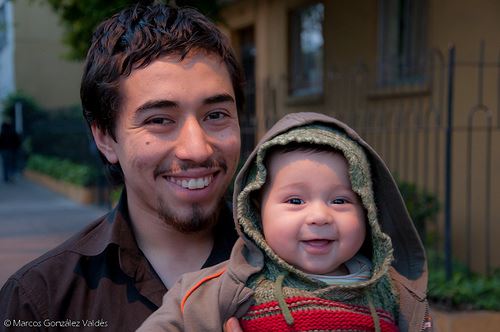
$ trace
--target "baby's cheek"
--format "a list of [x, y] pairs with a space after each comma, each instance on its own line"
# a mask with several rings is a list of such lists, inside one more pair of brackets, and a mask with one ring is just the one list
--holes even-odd
[[283, 232], [277, 233], [276, 232], [273, 236], [269, 236], [270, 240], [267, 241], [269, 245], [277, 255], [283, 258], [287, 257], [293, 253], [294, 243], [295, 241], [282, 231]]

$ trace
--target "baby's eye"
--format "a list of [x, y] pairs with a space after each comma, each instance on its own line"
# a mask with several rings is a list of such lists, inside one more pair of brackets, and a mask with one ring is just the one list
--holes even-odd
[[287, 203], [291, 204], [296, 205], [304, 204], [304, 201], [302, 199], [298, 198], [292, 198], [287, 200]]
[[335, 204], [344, 204], [349, 202], [346, 199], [342, 198], [337, 198], [333, 200], [332, 203]]

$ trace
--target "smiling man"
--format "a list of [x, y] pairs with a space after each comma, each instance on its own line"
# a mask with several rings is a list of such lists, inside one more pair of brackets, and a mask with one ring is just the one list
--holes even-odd
[[[174, 8], [160, 4], [145, 6], [139, 4], [122, 11], [102, 23], [96, 30], [87, 57], [82, 80], [81, 95], [84, 114], [111, 179], [125, 186], [119, 203], [110, 213], [93, 223], [65, 243], [25, 266], [8, 280], [0, 294], [0, 316], [2, 320], [42, 322], [40, 330], [49, 329], [43, 322], [84, 321], [97, 322], [107, 330], [133, 331], [161, 304], [162, 297], [181, 274], [216, 264], [227, 259], [236, 238], [232, 216], [225, 194], [237, 167], [240, 150], [240, 133], [237, 114], [243, 102], [242, 79], [239, 67], [227, 40], [213, 24], [195, 10]], [[97, 325], [85, 324], [80, 327], [92, 329]]]

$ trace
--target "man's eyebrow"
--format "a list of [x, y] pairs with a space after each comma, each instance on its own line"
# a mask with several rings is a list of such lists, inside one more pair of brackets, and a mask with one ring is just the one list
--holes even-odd
[[[175, 101], [164, 99], [154, 100], [148, 101], [137, 108], [138, 113], [148, 110], [153, 109], [178, 108], [179, 104]], [[220, 103], [229, 102], [235, 103], [235, 99], [229, 94], [223, 93], [212, 96], [208, 97], [203, 100], [203, 104], [207, 105]]]
[[203, 100], [203, 104], [207, 105], [212, 104], [220, 103], [229, 102], [235, 103], [235, 99], [229, 94], [224, 93], [222, 94], [218, 94], [207, 98]]
[[150, 109], [169, 108], [175, 108], [179, 106], [176, 102], [169, 100], [165, 100], [161, 99], [163, 100], [155, 100], [149, 101], [145, 103], [137, 108], [137, 112], [140, 112], [145, 111]]

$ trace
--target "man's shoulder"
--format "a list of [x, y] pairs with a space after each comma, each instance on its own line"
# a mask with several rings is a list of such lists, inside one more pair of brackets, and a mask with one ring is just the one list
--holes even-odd
[[83, 229], [65, 242], [27, 264], [9, 278], [0, 291], [0, 319], [19, 319], [25, 321], [65, 321], [69, 319], [81, 319], [89, 322], [102, 320], [115, 331], [121, 326], [129, 326], [132, 331], [161, 304], [161, 299], [166, 290], [157, 276], [150, 271], [147, 260], [139, 255], [140, 251], [134, 245], [131, 229], [123, 218], [117, 217], [112, 211], [110, 215], [103, 216]]
[[60, 280], [66, 271], [72, 272], [82, 256], [85, 256], [85, 244], [89, 241], [95, 238], [100, 231], [102, 226], [106, 221], [106, 215], [94, 221], [62, 243], [23, 266], [8, 279], [8, 282], [14, 282], [26, 286], [34, 286], [42, 282], [50, 282], [51, 279]]

